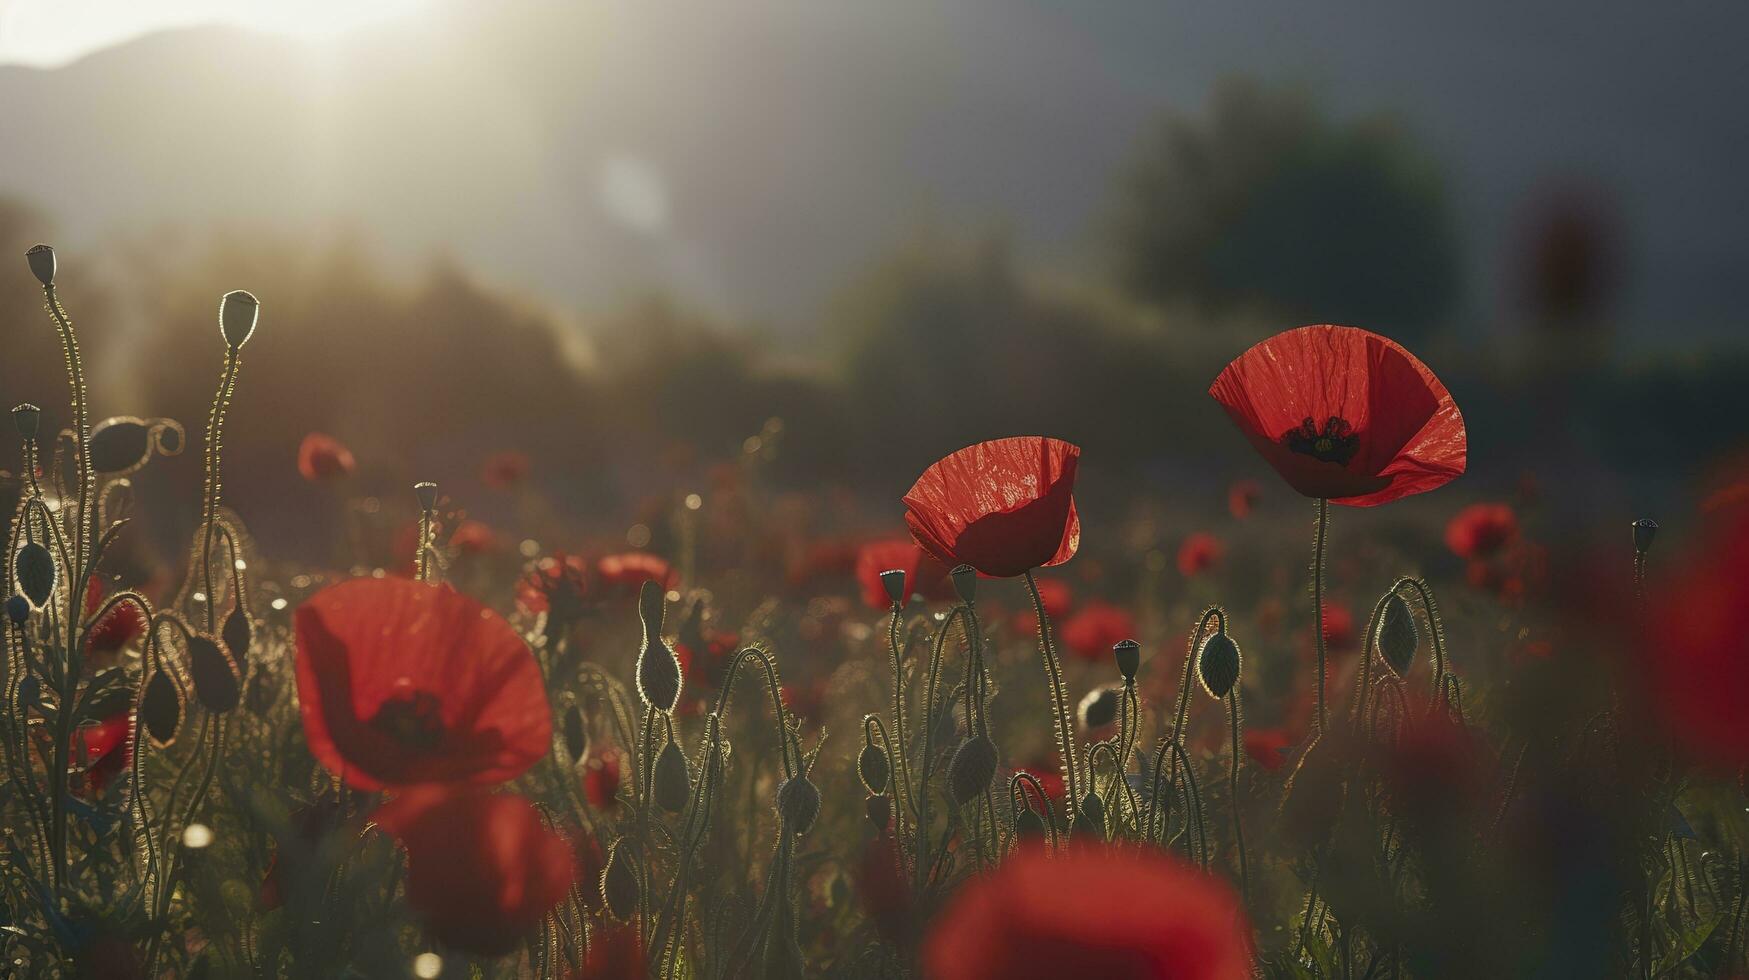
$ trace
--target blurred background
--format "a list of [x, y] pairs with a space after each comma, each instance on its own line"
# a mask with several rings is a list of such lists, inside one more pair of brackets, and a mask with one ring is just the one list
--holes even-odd
[[[347, 499], [401, 501], [413, 479], [431, 479], [489, 524], [527, 519], [530, 496], [493, 493], [481, 468], [494, 453], [523, 452], [548, 524], [623, 529], [649, 498], [708, 491], [725, 467], [753, 467], [770, 490], [808, 492], [814, 530], [898, 531], [903, 490], [937, 456], [979, 439], [1036, 431], [1081, 443], [1088, 549], [1102, 550], [1096, 517], [1144, 499], [1172, 501], [1156, 532], [1167, 537], [1225, 511], [1229, 482], [1251, 476], [1286, 497], [1205, 393], [1222, 364], [1259, 338], [1304, 322], [1352, 323], [1398, 338], [1437, 370], [1470, 420], [1471, 474], [1430, 504], [1442, 517], [1476, 496], [1550, 500], [1543, 532], [1686, 508], [1744, 440], [1749, 359], [1738, 287], [1749, 217], [1749, 128], [1740, 124], [1749, 8], [1737, 3], [1367, 1], [1343, 4], [961, 1], [668, 3], [417, 0], [0, 0], [0, 256], [0, 402], [35, 401], [65, 420], [61, 354], [21, 255], [36, 240], [58, 246], [61, 294], [80, 327], [98, 415], [174, 416], [198, 433], [220, 365], [217, 296], [244, 287], [263, 298], [227, 438], [227, 494], [271, 554], [322, 561], [341, 517], [334, 489], [298, 478], [298, 443], [313, 430], [334, 434], [358, 456]], [[154, 535], [176, 542], [195, 522], [193, 453], [149, 472], [139, 492], [165, 501]]]

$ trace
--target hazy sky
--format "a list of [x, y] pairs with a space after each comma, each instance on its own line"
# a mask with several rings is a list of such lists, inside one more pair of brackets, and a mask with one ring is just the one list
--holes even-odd
[[276, 34], [313, 38], [333, 36], [365, 25], [412, 13], [429, 0], [0, 0], [0, 64], [58, 65], [100, 49], [157, 30], [206, 24], [228, 24]]

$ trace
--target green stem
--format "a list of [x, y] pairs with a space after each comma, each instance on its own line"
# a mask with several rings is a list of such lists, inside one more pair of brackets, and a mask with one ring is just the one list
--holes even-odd
[[1243, 833], [1239, 792], [1239, 777], [1242, 756], [1239, 697], [1239, 687], [1236, 682], [1229, 694], [1229, 714], [1232, 742], [1232, 757], [1230, 769], [1230, 802], [1235, 838], [1240, 864], [1240, 878], [1242, 902], [1248, 905], [1249, 898], [1248, 883], [1249, 878], [1247, 853]]
[[1328, 500], [1320, 497], [1317, 502], [1317, 514], [1313, 563], [1313, 593], [1316, 620], [1315, 635], [1317, 668], [1316, 707], [1316, 736], [1320, 738], [1328, 727], [1326, 697], [1326, 667], [1327, 655], [1325, 634], [1324, 575], [1328, 518]]
[[1040, 648], [1049, 681], [1053, 712], [1056, 724], [1059, 751], [1067, 796], [1065, 803], [1066, 819], [1071, 827], [1080, 801], [1077, 754], [1074, 750], [1073, 730], [1061, 665], [1052, 643], [1050, 626], [1033, 573], [1029, 570], [1024, 575], [1034, 607], [1040, 642]]

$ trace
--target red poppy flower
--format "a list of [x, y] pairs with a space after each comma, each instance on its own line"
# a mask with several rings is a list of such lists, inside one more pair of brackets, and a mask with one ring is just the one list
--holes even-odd
[[531, 462], [527, 454], [519, 451], [510, 450], [496, 453], [486, 459], [482, 471], [482, 482], [488, 487], [495, 489], [507, 489], [520, 483], [526, 479], [531, 468]]
[[1348, 650], [1355, 646], [1358, 636], [1354, 615], [1348, 607], [1339, 603], [1327, 602], [1324, 607], [1323, 628], [1324, 639], [1327, 649], [1334, 651]]
[[571, 843], [546, 827], [535, 807], [517, 795], [489, 793], [475, 788], [425, 786], [402, 792], [374, 813], [372, 820], [402, 844], [407, 854], [406, 898], [437, 940], [454, 948], [486, 956], [505, 955], [518, 947], [571, 888], [576, 872]]
[[[1051, 758], [1033, 765], [1022, 767], [1016, 771], [1027, 772], [1035, 778], [1044, 791], [1047, 798], [1057, 809], [1058, 816], [1062, 815], [1061, 807], [1066, 795], [1064, 778], [1054, 753]], [[1033, 800], [1033, 805], [1037, 808], [1037, 801]]]
[[1134, 617], [1126, 610], [1106, 602], [1094, 600], [1083, 604], [1075, 613], [1063, 621], [1059, 631], [1063, 644], [1076, 656], [1092, 662], [1110, 661], [1113, 646], [1122, 640], [1134, 638], [1138, 631]]
[[740, 637], [737, 632], [718, 630], [703, 630], [689, 642], [684, 633], [674, 645], [675, 654], [682, 667], [683, 675], [689, 685], [715, 690], [721, 683], [731, 657], [740, 649]]
[[588, 950], [584, 966], [570, 975], [569, 980], [645, 980], [650, 970], [636, 922], [627, 922], [593, 929], [589, 935]]
[[1514, 511], [1509, 505], [1501, 503], [1476, 503], [1464, 508], [1451, 518], [1445, 529], [1445, 541], [1452, 552], [1460, 558], [1476, 560], [1489, 558], [1516, 539], [1518, 532], [1518, 522]]
[[1230, 485], [1227, 497], [1228, 508], [1231, 515], [1239, 519], [1247, 518], [1255, 508], [1261, 496], [1261, 487], [1256, 481], [1247, 479], [1236, 481]]
[[1221, 540], [1212, 534], [1205, 532], [1195, 532], [1185, 538], [1177, 554], [1177, 565], [1181, 575], [1187, 578], [1193, 577], [1210, 570], [1217, 566], [1225, 554], [1225, 546]]
[[937, 980], [979, 980], [1027, 976], [1169, 978], [1180, 980], [1241, 980], [1251, 975], [1250, 930], [1239, 902], [1229, 886], [1164, 853], [1081, 849], [1053, 857], [1040, 848], [1025, 848], [1003, 863], [995, 872], [967, 883], [937, 918], [923, 949], [925, 973]]
[[893, 942], [903, 941], [911, 931], [914, 893], [906, 876], [897, 845], [891, 834], [883, 832], [866, 842], [859, 861], [856, 878], [857, 893], [864, 911], [882, 936]]
[[465, 781], [492, 784], [514, 778], [551, 750], [550, 712], [539, 666], [520, 636], [500, 616], [450, 588], [397, 578], [358, 578], [326, 588], [306, 601], [296, 613], [297, 679], [306, 739], [313, 755], [346, 782], [365, 791], [419, 783]]
[[556, 552], [538, 560], [529, 572], [517, 582], [517, 607], [530, 616], [556, 610], [562, 618], [573, 619], [581, 613], [585, 598], [588, 594], [591, 577], [590, 569], [583, 557]]
[[489, 526], [477, 520], [467, 519], [459, 522], [449, 539], [449, 544], [463, 554], [477, 555], [495, 550], [498, 545], [498, 538]]
[[1283, 728], [1248, 728], [1244, 735], [1244, 748], [1248, 756], [1265, 770], [1274, 771], [1281, 769], [1286, 761], [1286, 753], [1297, 741]]
[[629, 595], [635, 595], [645, 581], [653, 581], [667, 590], [675, 589], [679, 584], [679, 574], [666, 560], [655, 555], [643, 552], [627, 552], [603, 557], [597, 562], [597, 571], [604, 585]]
[[1257, 344], [1225, 367], [1209, 391], [1267, 462], [1300, 494], [1351, 506], [1373, 506], [1439, 487], [1465, 471], [1467, 442], [1462, 416], [1449, 393], [1428, 368], [1394, 341], [1358, 328], [1318, 324], [1287, 331]]
[[[1640, 646], [1643, 686], [1666, 730], [1695, 757], [1729, 773], [1749, 765], [1749, 713], [1741, 709], [1749, 699], [1749, 517], [1738, 508], [1723, 528], [1705, 535], [1703, 547], [1670, 565], [1681, 572], [1653, 592]], [[1607, 600], [1598, 604], [1604, 610], [1618, 603]]]
[[584, 764], [583, 780], [585, 795], [589, 803], [597, 809], [608, 809], [617, 805], [617, 795], [621, 782], [621, 767], [617, 753], [601, 750], [590, 752]]
[[312, 482], [322, 482], [352, 475], [356, 468], [355, 458], [350, 450], [335, 438], [324, 433], [312, 432], [301, 441], [298, 454], [298, 469], [303, 478]]
[[101, 793], [112, 779], [127, 767], [132, 757], [133, 740], [131, 711], [124, 708], [95, 724], [81, 727], [74, 735], [74, 758], [84, 765], [85, 786], [93, 793]]
[[1059, 440], [1033, 436], [987, 441], [955, 452], [929, 467], [904, 496], [907, 523], [920, 546], [949, 568], [965, 563], [992, 577], [1014, 577], [1036, 568], [1058, 565], [1070, 559], [1079, 547], [1080, 525], [1072, 495], [1080, 448]]
[[880, 577], [887, 570], [902, 570], [906, 573], [904, 594], [907, 598], [921, 596], [926, 599], [947, 599], [953, 596], [949, 569], [910, 539], [894, 538], [870, 542], [860, 547], [855, 568], [857, 579], [861, 583], [864, 603], [871, 608], [881, 611], [890, 610], [892, 602]]
[[[146, 624], [137, 604], [129, 601], [114, 606], [91, 630], [87, 642], [87, 650], [94, 654], [112, 654], [126, 647], [144, 634]], [[91, 616], [101, 608], [106, 592], [102, 582], [96, 577], [91, 577], [86, 594], [84, 615]]]

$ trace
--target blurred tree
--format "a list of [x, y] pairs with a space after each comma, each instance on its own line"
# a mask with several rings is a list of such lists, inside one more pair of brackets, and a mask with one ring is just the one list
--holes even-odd
[[1303, 92], [1231, 82], [1217, 91], [1205, 116], [1169, 114], [1150, 138], [1124, 181], [1112, 227], [1119, 280], [1135, 295], [1150, 302], [1187, 301], [1210, 311], [1249, 306], [1293, 322], [1342, 322], [1360, 325], [1401, 338], [1423, 334], [1454, 305], [1459, 290], [1458, 247], [1437, 169], [1400, 131], [1381, 119], [1347, 123], [1330, 120]]

